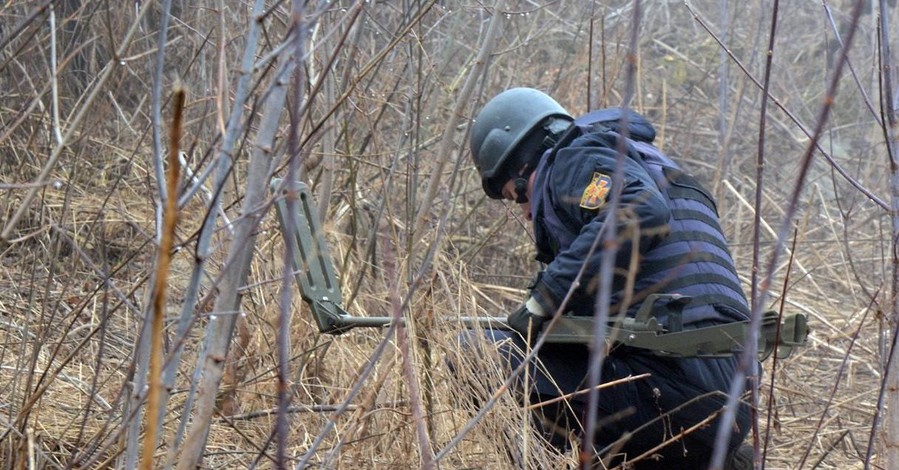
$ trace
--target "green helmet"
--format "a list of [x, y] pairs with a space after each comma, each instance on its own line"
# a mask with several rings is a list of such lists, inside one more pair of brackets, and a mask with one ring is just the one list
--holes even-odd
[[[564, 129], [573, 119], [564, 108], [548, 95], [538, 90], [530, 88], [512, 88], [497, 95], [484, 106], [475, 119], [472, 129], [470, 143], [471, 153], [482, 180], [483, 187], [488, 196], [495, 199], [502, 199], [501, 189], [496, 186], [503, 184], [502, 177], [511, 176], [510, 172], [519, 170], [524, 164], [540, 157], [542, 153], [541, 146], [545, 137], [559, 132], [560, 125]], [[529, 143], [536, 146], [530, 151], [531, 155], [514, 155], [516, 148]], [[531, 135], [537, 129], [543, 129], [542, 133]], [[533, 144], [531, 140], [540, 141]]]

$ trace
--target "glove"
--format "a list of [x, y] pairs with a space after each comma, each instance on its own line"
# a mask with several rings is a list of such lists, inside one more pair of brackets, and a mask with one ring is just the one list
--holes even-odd
[[530, 344], [534, 344], [538, 335], [542, 329], [543, 325], [548, 319], [542, 307], [536, 300], [530, 298], [514, 312], [508, 316], [507, 323], [512, 329], [520, 334], [522, 338]]

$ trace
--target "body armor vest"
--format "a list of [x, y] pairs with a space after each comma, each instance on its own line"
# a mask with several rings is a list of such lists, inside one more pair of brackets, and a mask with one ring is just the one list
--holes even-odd
[[[621, 111], [613, 108], [593, 112], [576, 120], [572, 128], [555, 148], [563, 147], [579, 136], [590, 133], [605, 132], [614, 134], [613, 143], [624, 133], [629, 137], [627, 144], [635, 151], [628, 152], [628, 158], [635, 158], [650, 176], [668, 204], [671, 213], [668, 223], [670, 232], [646, 252], [640, 263], [634, 288], [635, 302], [627, 308], [631, 316], [640, 306], [639, 300], [652, 293], [675, 293], [693, 298], [683, 311], [682, 322], [686, 325], [697, 322], [710, 321], [715, 323], [746, 320], [749, 316], [749, 309], [725, 238], [720, 227], [716, 206], [712, 198], [696, 179], [681, 170], [677, 164], [651, 144], [656, 132], [642, 116], [632, 112], [627, 115], [627, 132], [621, 132]], [[543, 228], [551, 236], [538, 238], [548, 238], [550, 242], [549, 253], [541, 254], [547, 261], [568, 247], [577, 235], [577, 227], [572, 227], [559, 218], [545, 189], [532, 202], [535, 208], [539, 206]], [[552, 171], [554, 148], [542, 159], [537, 171], [537, 181], [546, 180], [546, 172]], [[615, 292], [611, 300], [613, 305], [619, 304], [625, 293]], [[656, 316], [664, 325], [667, 320], [663, 311]]]

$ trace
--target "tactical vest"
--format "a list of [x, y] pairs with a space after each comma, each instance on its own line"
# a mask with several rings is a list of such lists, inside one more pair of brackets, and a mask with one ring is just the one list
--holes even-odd
[[[691, 302], [684, 307], [682, 320], [685, 325], [701, 321], [723, 322], [747, 320], [749, 316], [749, 309], [725, 238], [720, 227], [716, 206], [712, 198], [696, 179], [682, 171], [677, 164], [651, 144], [655, 136], [653, 127], [639, 114], [630, 111], [626, 118], [628, 145], [637, 152], [628, 152], [629, 157], [636, 159], [650, 176], [668, 203], [671, 213], [668, 223], [671, 232], [648, 250], [641, 261], [634, 291], [638, 300], [652, 293], [675, 293], [691, 297]], [[595, 111], [576, 120], [569, 131], [554, 148], [545, 155], [537, 169], [538, 182], [546, 179], [546, 172], [551, 170], [553, 158], [556, 150], [569, 144], [580, 135], [599, 132], [613, 133], [613, 143], [622, 135], [621, 109], [612, 108]], [[548, 192], [544, 190], [532, 200], [533, 209], [540, 208], [540, 220], [552, 235], [553, 241], [549, 258], [566, 249], [577, 235], [577, 227], [570, 227], [560, 219], [554, 208]], [[611, 300], [613, 305], [620, 303], [624, 293], [616, 292]], [[640, 306], [639, 301], [627, 309], [632, 316]], [[665, 325], [665, 313], [661, 312], [658, 319]]]

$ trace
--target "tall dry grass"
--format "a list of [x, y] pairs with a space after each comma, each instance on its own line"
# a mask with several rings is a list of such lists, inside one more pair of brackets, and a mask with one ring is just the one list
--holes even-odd
[[[769, 79], [764, 79], [773, 3], [710, 1], [645, 3], [634, 22], [634, 2], [530, 2], [417, 1], [245, 2], [204, 1], [112, 2], [64, 1], [6, 2], [0, 7], [0, 456], [4, 468], [73, 468], [188, 467], [199, 461], [207, 467], [440, 468], [560, 468], [576, 465], [575, 455], [555, 453], [530, 430], [528, 413], [495, 387], [504, 379], [489, 351], [458, 348], [459, 316], [502, 315], [516, 305], [536, 268], [526, 224], [514, 208], [485, 200], [466, 148], [469, 120], [486, 99], [508, 86], [525, 85], [549, 91], [574, 114], [620, 103], [628, 85], [635, 91], [630, 104], [657, 124], [660, 147], [697, 174], [714, 192], [747, 292], [755, 292], [753, 266], [764, 274], [783, 226], [790, 229], [763, 308], [806, 313], [813, 329], [808, 346], [767, 366], [760, 382], [758, 433], [766, 468], [888, 468], [879, 413], [889, 411], [880, 394], [893, 335], [894, 257], [889, 148], [896, 150], [896, 132], [880, 125], [897, 106], [885, 100], [896, 62], [882, 58], [878, 11], [863, 13], [810, 166], [802, 165], [841, 53], [836, 36], [848, 33], [852, 2], [780, 2]], [[410, 321], [404, 331], [356, 330], [337, 337], [320, 335], [285, 271], [285, 249], [266, 183], [272, 176], [301, 178], [315, 190], [348, 310], [359, 315], [402, 315]], [[185, 89], [178, 191], [163, 190], [170, 166], [174, 82], [180, 80]], [[156, 265], [167, 201], [175, 198], [178, 213], [168, 273]], [[154, 284], [164, 275], [162, 334], [151, 335]], [[162, 377], [148, 376], [153, 340], [163, 347]], [[638, 27], [634, 80], [626, 84], [630, 32]], [[492, 395], [498, 402], [475, 424], [470, 419]], [[770, 99], [764, 121], [760, 87], [767, 83]], [[159, 395], [153, 408], [145, 405], [152, 384]], [[802, 175], [795, 214], [787, 213]], [[158, 434], [145, 435], [158, 412]]]

